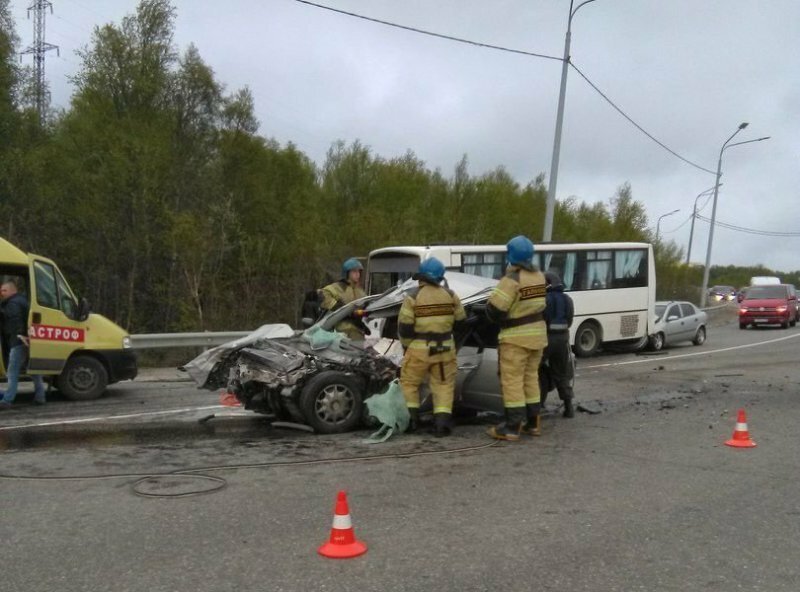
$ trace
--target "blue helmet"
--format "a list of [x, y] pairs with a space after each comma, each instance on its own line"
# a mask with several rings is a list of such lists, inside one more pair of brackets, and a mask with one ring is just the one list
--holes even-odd
[[522, 235], [518, 235], [510, 240], [507, 244], [507, 255], [508, 263], [512, 265], [517, 265], [525, 267], [532, 267], [533, 263], [534, 246], [531, 240]]
[[431, 257], [421, 262], [418, 271], [413, 277], [414, 279], [426, 281], [433, 284], [440, 284], [444, 278], [445, 272], [445, 266], [440, 260], [434, 257]]
[[342, 266], [342, 275], [343, 279], [347, 279], [350, 271], [355, 270], [363, 270], [363, 267], [361, 263], [358, 259], [353, 257], [345, 261]]

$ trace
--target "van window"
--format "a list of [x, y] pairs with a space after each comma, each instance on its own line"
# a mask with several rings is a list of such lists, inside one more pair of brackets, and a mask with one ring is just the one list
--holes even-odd
[[34, 264], [34, 269], [37, 299], [37, 303], [41, 306], [54, 309], [58, 309], [58, 295], [54, 269], [52, 265], [37, 260]]
[[60, 304], [60, 308], [69, 319], [76, 319], [78, 307], [77, 303], [61, 273], [56, 270], [56, 275]]

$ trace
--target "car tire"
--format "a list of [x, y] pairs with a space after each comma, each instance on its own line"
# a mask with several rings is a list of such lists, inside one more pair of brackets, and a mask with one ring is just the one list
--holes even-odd
[[795, 327], [797, 323], [796, 319], [790, 321], [789, 324], [791, 327]]
[[650, 349], [653, 351], [660, 351], [663, 349], [665, 342], [664, 334], [660, 332], [655, 334], [650, 337]]
[[56, 381], [58, 389], [69, 399], [75, 401], [83, 401], [97, 399], [104, 393], [108, 383], [108, 372], [102, 362], [92, 356], [84, 355], [79, 355], [70, 359]]
[[574, 351], [576, 356], [584, 358], [590, 357], [596, 353], [600, 346], [601, 342], [601, 335], [599, 327], [595, 323], [587, 321], [582, 324], [578, 329], [575, 336]]
[[706, 334], [706, 330], [704, 326], [698, 328], [692, 343], [696, 346], [702, 345], [706, 340], [707, 335]]
[[745, 330], [747, 328], [747, 324], [745, 323], [739, 323], [739, 326], [740, 330]]
[[785, 321], [781, 323], [781, 328], [784, 329], [788, 329], [790, 324], [789, 321]]
[[317, 432], [327, 434], [341, 433], [350, 431], [359, 425], [363, 414], [363, 386], [360, 380], [354, 376], [337, 371], [325, 371], [311, 378], [302, 389], [299, 402], [300, 409], [306, 422]]

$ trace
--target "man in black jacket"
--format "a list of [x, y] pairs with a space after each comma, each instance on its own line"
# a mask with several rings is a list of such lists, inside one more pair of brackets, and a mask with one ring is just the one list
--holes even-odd
[[544, 351], [539, 371], [540, 390], [543, 405], [549, 389], [555, 387], [564, 405], [563, 417], [568, 418], [574, 417], [573, 399], [574, 395], [572, 385], [574, 373], [570, 348], [569, 329], [573, 321], [574, 307], [572, 300], [564, 291], [564, 287], [559, 276], [551, 271], [546, 271], [545, 276], [547, 288], [544, 316], [547, 327], [548, 344]]
[[[0, 294], [2, 314], [2, 343], [4, 351], [8, 352], [6, 371], [8, 386], [0, 401], [0, 410], [10, 409], [16, 397], [19, 378], [28, 355], [28, 325], [29, 305], [26, 299], [18, 293], [16, 282], [9, 280], [0, 285]], [[42, 376], [33, 376], [35, 391], [34, 403], [41, 405], [45, 403], [45, 390]]]

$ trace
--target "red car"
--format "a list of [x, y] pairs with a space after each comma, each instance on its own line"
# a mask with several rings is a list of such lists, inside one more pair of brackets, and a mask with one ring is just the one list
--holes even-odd
[[788, 284], [750, 286], [739, 307], [739, 323], [740, 329], [744, 329], [749, 325], [779, 324], [784, 328], [795, 325], [800, 315], [796, 291], [794, 285]]

